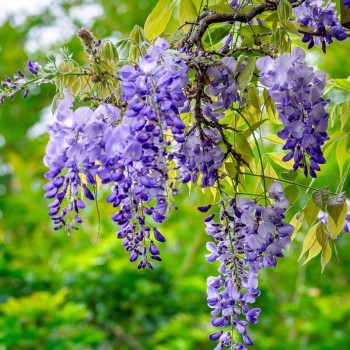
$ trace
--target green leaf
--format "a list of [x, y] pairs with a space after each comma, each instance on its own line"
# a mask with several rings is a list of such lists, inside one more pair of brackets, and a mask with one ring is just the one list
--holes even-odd
[[327, 204], [328, 218], [328, 228], [332, 239], [336, 239], [338, 235], [341, 231], [344, 225], [345, 220], [348, 208], [347, 209], [346, 199], [344, 193], [340, 194], [329, 199]]
[[350, 80], [346, 79], [334, 79], [334, 80], [338, 87], [342, 87], [340, 88], [347, 90], [349, 93], [350, 91]]
[[[179, 11], [179, 17], [180, 25], [184, 24], [186, 22], [196, 19], [197, 15], [197, 10], [192, 0], [180, 0]], [[186, 32], [189, 28], [185, 26], [183, 28]]]
[[155, 39], [157, 37], [162, 34], [170, 20], [173, 12], [176, 1], [174, 0], [159, 0], [154, 8], [147, 18], [145, 24], [144, 28], [146, 36], [149, 40]]
[[341, 213], [343, 209], [343, 207], [346, 202], [346, 198], [344, 192], [339, 194], [331, 197], [327, 202], [327, 209], [330, 216], [334, 221], [336, 224], [338, 221]]
[[238, 34], [242, 36], [247, 37], [258, 34], [262, 34], [267, 33], [271, 31], [269, 28], [258, 25], [245, 25], [247, 26], [243, 26], [238, 30]]
[[319, 222], [316, 229], [316, 236], [317, 242], [321, 245], [322, 249], [325, 249], [328, 242], [328, 231], [326, 226], [323, 222]]
[[129, 36], [129, 38], [133, 40], [137, 45], [141, 45], [143, 42], [147, 42], [146, 33], [145, 35], [144, 29], [137, 25], [135, 25]]
[[227, 2], [227, 0], [220, 0], [222, 1], [214, 0], [208, 0], [210, 1], [206, 1], [208, 7], [209, 4], [209, 9], [218, 13], [227, 13], [232, 12], [232, 7], [229, 6]]
[[255, 41], [253, 36], [248, 37], [244, 38], [242, 42], [241, 41], [241, 46], [244, 47], [250, 47], [254, 45]]
[[299, 195], [300, 191], [298, 186], [294, 185], [290, 185], [285, 188], [285, 196], [291, 204], [294, 204]]
[[340, 174], [342, 177], [345, 161], [348, 149], [347, 147], [348, 141], [348, 136], [341, 138], [338, 142], [336, 150], [336, 154], [337, 162], [340, 172]]
[[310, 247], [307, 259], [305, 261], [303, 264], [304, 265], [309, 261], [318, 255], [322, 250], [322, 248], [320, 244], [315, 240], [312, 246]]
[[213, 29], [210, 33], [210, 37], [209, 34], [204, 38], [204, 42], [209, 45], [212, 43], [214, 45], [221, 41], [224, 38], [229, 34], [232, 29], [232, 25], [225, 25], [218, 28]]
[[250, 87], [252, 88], [249, 88], [249, 99], [254, 108], [255, 108], [260, 111], [261, 105], [260, 103], [259, 92], [258, 88], [254, 87]]
[[128, 39], [122, 39], [116, 43], [116, 47], [119, 55], [119, 57], [123, 58], [127, 58], [129, 56], [129, 52], [132, 45], [132, 42]]
[[267, 153], [267, 154], [269, 157], [271, 159], [278, 165], [283, 168], [289, 170], [293, 168], [293, 164], [294, 164], [293, 160], [290, 160], [287, 162], [282, 161], [282, 159], [285, 155], [284, 153], [280, 152], [270, 152], [272, 153]]
[[267, 164], [263, 171], [265, 176], [267, 176], [271, 177], [271, 178], [265, 178], [265, 182], [267, 187], [271, 185], [270, 184], [274, 182], [278, 177], [277, 173], [275, 171], [272, 166], [268, 163]]
[[293, 217], [290, 222], [290, 223], [294, 228], [294, 230], [291, 236], [291, 241], [293, 241], [297, 234], [299, 230], [303, 223], [303, 213], [301, 212], [297, 212]]
[[287, 172], [282, 172], [281, 175], [282, 178], [286, 180], [293, 181], [298, 177], [298, 172], [294, 171], [295, 170], [291, 170]]
[[315, 204], [313, 200], [313, 198], [310, 198], [307, 203], [303, 211], [304, 211], [304, 213], [305, 219], [309, 227], [310, 227], [316, 218], [320, 210]]
[[324, 187], [324, 188], [317, 190], [316, 190], [312, 193], [312, 197], [314, 202], [318, 207], [324, 211], [325, 211], [327, 203], [329, 196], [329, 191], [328, 187]]
[[269, 119], [263, 119], [259, 121], [250, 126], [250, 129], [248, 126], [248, 129], [244, 131], [244, 135], [247, 139], [251, 136], [252, 132], [253, 130], [253, 132], [257, 129], [259, 129], [257, 128]]
[[[277, 122], [278, 120], [278, 115], [274, 102], [270, 96], [269, 95], [267, 90], [265, 89], [264, 88], [263, 94], [264, 100], [264, 104], [266, 109], [266, 113], [267, 113], [270, 120], [274, 122]], [[284, 145], [284, 142], [283, 143]]]
[[292, 12], [293, 12], [291, 4], [286, 0], [280, 0], [277, 7], [277, 11], [278, 17], [280, 21], [287, 21], [291, 16], [292, 18]]
[[274, 144], [284, 145], [285, 143], [285, 141], [280, 138], [276, 135], [267, 135], [262, 137], [268, 140]]
[[301, 253], [298, 260], [299, 261], [304, 254], [310, 249], [316, 240], [316, 234], [317, 224], [313, 225], [315, 226], [312, 226], [305, 237], [303, 244], [302, 252]]
[[237, 173], [236, 167], [234, 163], [230, 162], [226, 162], [225, 164], [225, 168], [228, 175], [231, 176], [232, 179]]
[[326, 248], [322, 250], [321, 261], [321, 265], [322, 269], [321, 273], [323, 273], [325, 267], [328, 263], [330, 260], [332, 255], [332, 251], [329, 243], [327, 243]]
[[290, 45], [290, 41], [286, 30], [282, 28], [277, 28], [277, 29], [271, 36], [270, 41], [271, 45], [272, 45], [278, 49], [281, 53], [289, 51]]
[[295, 34], [299, 36], [300, 36], [300, 34], [295, 26], [294, 22], [289, 21], [285, 20], [286, 21], [281, 21], [281, 26], [282, 24], [283, 28], [287, 30], [287, 32], [291, 32], [289, 33]]
[[243, 69], [239, 75], [238, 80], [238, 84], [240, 88], [241, 92], [244, 92], [246, 88], [250, 82], [252, 78], [255, 68], [256, 57], [248, 57], [247, 60], [246, 64]]
[[237, 133], [235, 136], [236, 146], [237, 151], [241, 154], [248, 156], [250, 158], [254, 158], [254, 155], [250, 145], [245, 136], [241, 133]]

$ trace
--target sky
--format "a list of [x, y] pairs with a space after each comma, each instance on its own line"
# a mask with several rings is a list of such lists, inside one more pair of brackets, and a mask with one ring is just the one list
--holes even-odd
[[9, 18], [14, 25], [22, 25], [28, 16], [39, 14], [47, 8], [58, 18], [49, 25], [38, 26], [31, 28], [27, 34], [25, 49], [30, 54], [35, 52], [40, 48], [44, 49], [49, 48], [53, 43], [58, 44], [66, 41], [75, 33], [77, 29], [74, 24], [74, 20], [79, 20], [83, 25], [87, 27], [91, 26], [95, 18], [103, 14], [103, 10], [100, 5], [91, 3], [79, 5], [72, 8], [67, 16], [58, 5], [58, 0], [0, 0], [0, 25]]

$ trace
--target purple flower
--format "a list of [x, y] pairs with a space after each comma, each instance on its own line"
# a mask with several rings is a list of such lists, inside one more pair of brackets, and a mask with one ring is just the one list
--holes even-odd
[[38, 75], [39, 66], [38, 64], [33, 62], [29, 60], [28, 63], [28, 69], [31, 73], [36, 75], [37, 73]]
[[285, 161], [294, 160], [294, 170], [302, 168], [306, 177], [309, 172], [312, 177], [316, 177], [316, 171], [320, 170], [319, 164], [324, 164], [326, 161], [322, 154], [321, 147], [328, 139], [327, 130], [329, 115], [325, 109], [329, 101], [322, 99], [325, 83], [325, 75], [320, 72], [315, 72], [303, 62], [305, 54], [301, 48], [296, 47], [292, 50], [291, 55], [285, 54], [278, 57], [276, 61], [269, 57], [259, 58], [257, 61], [257, 66], [260, 71], [260, 82], [269, 88], [269, 94], [275, 102], [279, 114], [279, 118], [283, 124], [284, 128], [276, 134], [286, 142], [282, 149], [289, 151], [282, 160]]
[[[272, 203], [268, 208], [259, 204], [247, 198], [242, 198], [237, 201], [233, 199], [219, 215], [219, 223], [213, 220], [214, 214], [205, 219], [206, 233], [213, 237], [215, 242], [207, 242], [207, 249], [211, 252], [205, 256], [209, 263], [220, 261], [219, 274], [218, 278], [212, 276], [207, 279], [207, 302], [212, 311], [212, 323], [214, 327], [222, 328], [231, 322], [238, 333], [242, 335], [243, 342], [249, 346], [253, 344], [252, 340], [247, 334], [247, 328], [249, 324], [256, 324], [261, 310], [257, 308], [251, 308], [250, 304], [254, 303], [260, 293], [258, 289], [258, 270], [263, 268], [276, 266], [276, 257], [283, 257], [282, 252], [289, 244], [293, 230], [292, 226], [284, 222], [284, 214], [288, 206], [288, 202], [285, 197], [282, 185], [278, 182], [274, 182], [268, 189], [269, 197]], [[231, 335], [227, 333], [216, 332], [209, 337], [213, 340], [220, 340], [218, 346], [222, 348], [226, 343], [221, 340], [225, 333], [227, 344], [231, 344]], [[233, 349], [245, 349], [244, 345], [237, 343]]]
[[302, 41], [308, 43], [308, 48], [311, 49], [315, 45], [321, 44], [323, 52], [326, 52], [326, 44], [330, 44], [333, 42], [332, 37], [340, 41], [345, 40], [348, 36], [340, 25], [338, 19], [336, 11], [334, 10], [335, 4], [330, 1], [325, 5], [323, 0], [307, 0], [300, 5], [294, 8], [294, 12], [298, 18], [297, 21], [301, 24], [313, 28], [313, 30], [309, 33], [304, 33]]

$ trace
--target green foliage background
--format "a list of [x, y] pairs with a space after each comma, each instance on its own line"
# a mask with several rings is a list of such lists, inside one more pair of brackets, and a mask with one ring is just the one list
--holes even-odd
[[[29, 139], [27, 130], [38, 122], [42, 109], [50, 105], [54, 90], [53, 86], [43, 86], [32, 92], [28, 101], [16, 96], [15, 101], [0, 107], [0, 346], [0, 350], [61, 349], [175, 350], [212, 349], [208, 336], [212, 329], [210, 325], [210, 311], [206, 304], [206, 277], [215, 273], [216, 267], [207, 264], [204, 257], [206, 237], [201, 214], [194, 209], [199, 205], [207, 203], [204, 195], [183, 193], [177, 198], [178, 210], [172, 214], [162, 229], [169, 239], [163, 251], [164, 262], [157, 264], [154, 271], [138, 271], [135, 265], [129, 263], [128, 256], [115, 236], [116, 229], [109, 220], [110, 208], [102, 205], [102, 228], [99, 237], [96, 210], [92, 205], [85, 213], [86, 219], [80, 230], [69, 236], [62, 232], [54, 232], [50, 224], [42, 188], [44, 183], [43, 174], [46, 170], [42, 163], [47, 135]], [[260, 280], [262, 295], [256, 304], [263, 309], [259, 324], [251, 327], [252, 336], [256, 344], [252, 349], [270, 349], [283, 350], [300, 349], [345, 350], [350, 348], [350, 257], [349, 253], [350, 237], [342, 234], [337, 241], [339, 263], [334, 257], [321, 276], [319, 259], [315, 259], [305, 266], [298, 260], [305, 231], [301, 231], [276, 270], [263, 271]], [[138, 0], [100, 1], [104, 14], [96, 20], [91, 28], [97, 36], [119, 38], [127, 36], [135, 23], [142, 26], [155, 1]], [[21, 70], [27, 60], [24, 44], [28, 29], [50, 22], [56, 15], [49, 9], [37, 16], [30, 17], [21, 25], [13, 26], [9, 20], [0, 27], [0, 76]], [[314, 60], [334, 78], [346, 78], [350, 73], [348, 65], [344, 64], [345, 54], [350, 48], [350, 43], [332, 44], [327, 56]], [[317, 182], [318, 188], [327, 185], [336, 190], [339, 174], [335, 151], [329, 153], [327, 166], [323, 170], [328, 176]], [[82, 57], [82, 50], [78, 38], [72, 37], [66, 45], [79, 61]], [[68, 15], [71, 8], [89, 1], [61, 1], [62, 10]], [[44, 61], [47, 52], [36, 52], [30, 58]]]

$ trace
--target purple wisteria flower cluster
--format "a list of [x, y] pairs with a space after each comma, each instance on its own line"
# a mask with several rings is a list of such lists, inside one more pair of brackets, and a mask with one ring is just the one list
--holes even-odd
[[[237, 350], [243, 350], [254, 343], [247, 333], [248, 324], [257, 324], [260, 308], [250, 306], [260, 294], [258, 287], [258, 270], [267, 267], [275, 267], [277, 263], [276, 258], [284, 256], [282, 252], [290, 243], [290, 238], [294, 230], [293, 226], [284, 221], [284, 215], [289, 203], [285, 197], [282, 185], [278, 182], [274, 182], [268, 189], [269, 197], [272, 203], [270, 206], [259, 205], [254, 201], [247, 198], [242, 198], [238, 200], [232, 199], [227, 207], [223, 208], [220, 215], [212, 214], [205, 219], [206, 233], [213, 237], [215, 242], [207, 242], [207, 249], [211, 252], [205, 257], [209, 263], [220, 261], [219, 276], [215, 277], [209, 277], [207, 281], [207, 300], [209, 307], [213, 309], [212, 313], [212, 326], [223, 329], [208, 336], [212, 340], [220, 340], [214, 350], [220, 350], [226, 347]], [[244, 345], [234, 340], [230, 328], [235, 328], [242, 337]], [[203, 212], [211, 207], [207, 206], [198, 208]], [[219, 215], [218, 222], [214, 220]]]
[[173, 152], [177, 164], [176, 169], [179, 170], [179, 177], [182, 181], [182, 183], [187, 183], [190, 181], [195, 184], [200, 175], [202, 187], [212, 186], [216, 180], [216, 171], [222, 167], [222, 162], [224, 158], [224, 154], [221, 147], [218, 143], [221, 141], [221, 137], [219, 133], [216, 129], [207, 129], [196, 130], [191, 134], [187, 136], [185, 141], [181, 144], [176, 145]]
[[[12, 100], [14, 97], [15, 93], [20, 92], [18, 91], [23, 91], [23, 98], [27, 98], [29, 94], [29, 90], [25, 85], [29, 82], [25, 77], [24, 73], [20, 70], [18, 70], [17, 73], [13, 74], [12, 78], [6, 75], [4, 76], [4, 80], [0, 82], [1, 85], [0, 90], [0, 105], [4, 103], [5, 96], [6, 97]], [[39, 65], [30, 61], [28, 63], [28, 70], [33, 74], [38, 74]]]
[[210, 96], [213, 96], [217, 99], [213, 102], [205, 103], [203, 107], [203, 114], [211, 120], [215, 122], [223, 118], [227, 109], [231, 106], [233, 102], [240, 101], [242, 100], [238, 92], [239, 87], [237, 81], [239, 73], [238, 71], [236, 74], [237, 62], [233, 57], [225, 57], [220, 61], [222, 62], [220, 66], [209, 67], [206, 72], [207, 75], [210, 80], [210, 83], [205, 92]]
[[85, 208], [84, 197], [92, 201], [96, 198], [88, 187], [97, 186], [96, 177], [99, 173], [99, 162], [106, 145], [106, 132], [108, 128], [113, 128], [120, 114], [119, 108], [109, 105], [102, 105], [94, 111], [87, 107], [81, 107], [73, 111], [74, 104], [69, 91], [65, 90], [63, 100], [59, 101], [55, 116], [55, 121], [49, 126], [50, 140], [47, 146], [44, 163], [50, 170], [44, 176], [50, 180], [44, 187], [46, 198], [54, 199], [49, 205], [49, 213], [55, 224], [55, 229], [59, 229], [64, 226], [69, 233], [71, 229], [77, 229], [76, 224], [83, 220], [78, 216], [80, 209]]
[[[170, 55], [166, 51], [169, 47], [166, 41], [159, 39], [140, 60], [138, 67], [127, 65], [121, 68], [120, 74], [122, 97], [127, 104], [125, 115], [121, 115], [120, 110], [115, 106], [103, 104], [94, 111], [87, 107], [81, 107], [73, 111], [73, 103], [69, 92], [65, 90], [65, 98], [59, 102], [55, 121], [49, 128], [51, 138], [47, 148], [47, 153], [44, 161], [50, 170], [45, 176], [51, 181], [45, 186], [47, 198], [53, 198], [49, 213], [58, 229], [64, 226], [68, 232], [80, 222], [79, 210], [85, 207], [83, 197], [94, 201], [98, 178], [104, 184], [112, 184], [112, 193], [105, 199], [118, 209], [111, 219], [119, 224], [118, 238], [122, 238], [124, 247], [131, 253], [130, 261], [135, 261], [141, 257], [138, 268], [152, 267], [147, 255], [156, 260], [160, 260], [159, 251], [150, 234], [152, 227], [146, 223], [146, 217], [150, 216], [157, 223], [164, 222], [168, 209], [169, 188], [168, 181], [168, 160], [171, 156], [169, 150], [172, 140], [177, 143], [183, 143], [185, 125], [179, 116], [180, 110], [186, 108], [184, 90], [188, 83], [187, 66], [179, 55]], [[165, 237], [153, 226], [153, 239], [159, 242], [165, 242]]]
[[295, 47], [292, 51], [290, 55], [284, 54], [278, 57], [276, 61], [269, 57], [259, 58], [257, 61], [257, 67], [260, 72], [260, 82], [265, 86], [269, 88], [269, 94], [276, 104], [280, 120], [285, 128], [276, 134], [286, 142], [282, 149], [290, 151], [283, 159], [283, 161], [288, 161], [294, 158], [294, 169], [303, 168], [306, 177], [309, 172], [312, 177], [316, 177], [316, 171], [320, 170], [319, 164], [323, 164], [326, 162], [322, 152], [321, 147], [329, 138], [327, 133], [329, 114], [324, 111], [329, 101], [322, 98], [324, 92], [325, 80], [325, 74], [307, 66], [303, 61], [305, 57], [305, 53], [300, 47]]
[[313, 28], [313, 31], [309, 33], [305, 31], [302, 41], [308, 44], [309, 49], [315, 45], [321, 44], [323, 52], [326, 52], [326, 44], [332, 43], [334, 38], [339, 41], [344, 40], [348, 37], [343, 28], [339, 23], [336, 11], [334, 10], [335, 4], [330, 1], [328, 1], [326, 5], [323, 0], [306, 0], [300, 5], [294, 8], [294, 12], [297, 17], [297, 22], [306, 26]]

